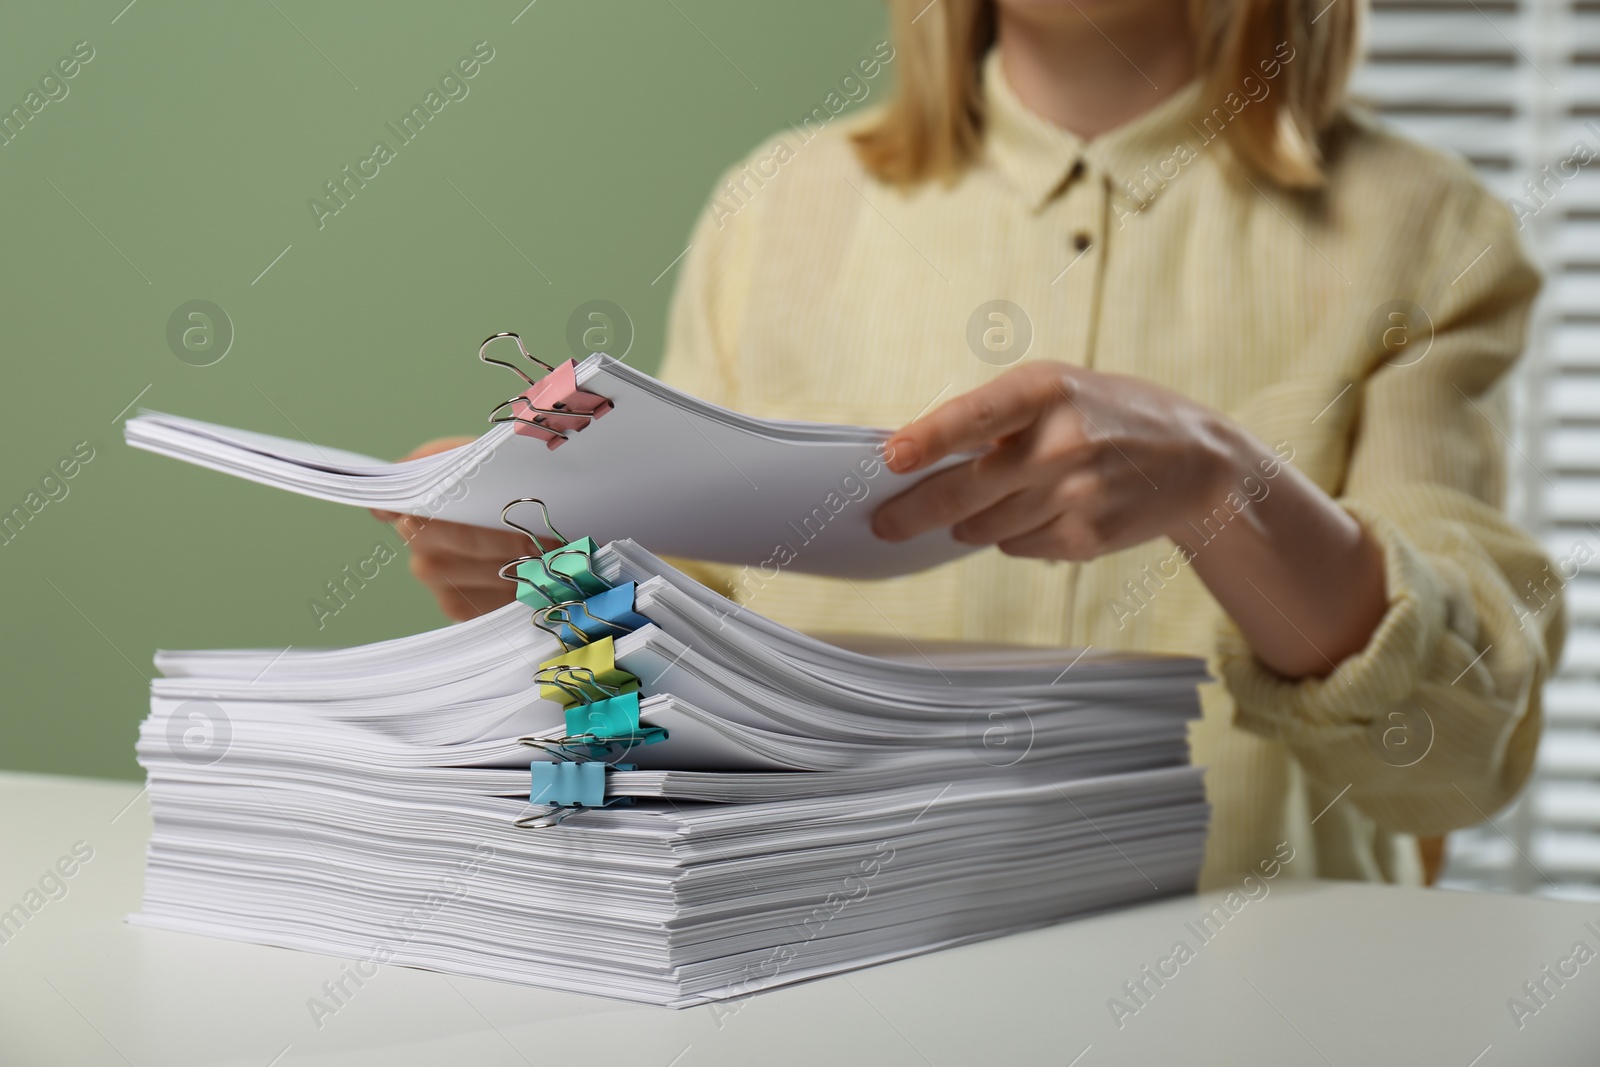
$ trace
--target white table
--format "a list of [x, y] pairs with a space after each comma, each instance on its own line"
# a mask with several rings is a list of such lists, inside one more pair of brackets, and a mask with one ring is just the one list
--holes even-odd
[[[1556, 966], [1580, 939], [1600, 952], [1600, 905], [1278, 878], [1268, 896], [1242, 908], [1208, 944], [1187, 929], [1215, 899], [1184, 897], [757, 995], [736, 1008], [671, 1010], [399, 968], [385, 967], [318, 1028], [306, 1002], [342, 972], [336, 958], [131, 927], [122, 918], [138, 907], [149, 809], [138, 785], [0, 774], [0, 912], [12, 908], [81, 840], [94, 852], [49, 900], [0, 946], [0, 1065], [310, 1065], [584, 1065], [611, 1062], [649, 1067], [699, 1067], [710, 1064], [1044, 1064], [1081, 1067], [1121, 1064], [1441, 1065], [1448, 1067], [1600, 1063], [1600, 958], [1585, 965], [1518, 1029], [1506, 1004], [1546, 965]], [[1107, 1002], [1182, 938], [1195, 955], [1118, 1029]]]

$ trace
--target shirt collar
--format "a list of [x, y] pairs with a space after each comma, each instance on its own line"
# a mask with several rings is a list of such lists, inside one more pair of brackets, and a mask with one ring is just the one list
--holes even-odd
[[1183, 144], [1192, 152], [1198, 139], [1189, 121], [1197, 109], [1199, 86], [1195, 80], [1148, 112], [1087, 142], [1029, 110], [1014, 94], [1001, 69], [998, 48], [992, 48], [982, 66], [985, 107], [985, 152], [988, 159], [1014, 184], [1032, 210], [1042, 207], [1063, 187], [1076, 163], [1082, 162], [1088, 172], [1108, 176], [1114, 189], [1143, 208], [1153, 201], [1165, 184], [1143, 174], [1145, 166], [1158, 173]]

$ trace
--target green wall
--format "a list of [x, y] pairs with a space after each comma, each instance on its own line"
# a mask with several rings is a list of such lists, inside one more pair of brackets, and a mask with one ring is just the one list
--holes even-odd
[[[5, 608], [0, 768], [137, 778], [132, 751], [156, 648], [358, 644], [443, 625], [444, 619], [396, 561], [319, 632], [307, 602], [388, 532], [363, 512], [292, 496], [126, 448], [118, 415], [142, 392], [141, 406], [387, 456], [436, 435], [479, 432], [486, 409], [511, 391], [509, 375], [474, 363], [477, 342], [507, 328], [564, 357], [568, 317], [585, 300], [607, 299], [627, 310], [637, 334], [630, 360], [651, 369], [658, 360], [675, 259], [717, 175], [765, 136], [813, 108], [884, 34], [881, 6], [843, 0], [779, 5], [706, 0], [325, 3], [285, 0], [244, 3], [103, 0], [8, 6], [0, 17], [0, 109], [39, 107], [0, 150], [4, 403], [0, 407], [0, 510], [39, 508], [0, 548], [0, 593]], [[407, 145], [388, 131], [481, 41], [494, 53]], [[214, 364], [222, 335], [190, 334], [198, 354], [168, 343], [168, 318], [194, 299], [217, 304], [233, 323], [232, 347]], [[317, 220], [308, 205], [342, 169], [369, 158], [382, 139], [394, 154], [336, 215]], [[94, 56], [68, 79], [39, 82], [83, 40]]]

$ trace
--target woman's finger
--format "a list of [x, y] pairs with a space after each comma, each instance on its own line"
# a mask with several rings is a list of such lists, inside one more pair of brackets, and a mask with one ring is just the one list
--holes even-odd
[[981, 546], [993, 545], [1005, 540], [1023, 535], [1054, 519], [1063, 509], [1046, 487], [1029, 487], [1004, 498], [993, 506], [975, 514], [954, 525], [951, 530], [952, 536], [962, 543]]
[[396, 462], [405, 462], [426, 457], [457, 448], [471, 443], [478, 438], [470, 436], [451, 436], [437, 439], [424, 443]]
[[396, 524], [397, 532], [414, 552], [444, 555], [456, 555], [479, 560], [500, 562], [521, 556], [534, 554], [534, 547], [528, 539], [516, 533], [433, 519], [404, 516]]
[[1071, 468], [1053, 478], [1028, 485], [1000, 500], [994, 505], [953, 525], [952, 534], [960, 542], [976, 545], [998, 544], [1033, 531], [1070, 510], [1079, 514], [1100, 513], [1105, 506], [1104, 489], [1095, 470], [1083, 467]]
[[1004, 553], [1013, 557], [1048, 559], [1085, 562], [1096, 558], [1109, 550], [1096, 522], [1072, 510], [1063, 510], [1042, 525], [1018, 535], [1001, 540], [995, 545]]
[[453, 584], [465, 587], [491, 588], [499, 583], [514, 591], [512, 581], [499, 578], [498, 571], [503, 561], [485, 560], [457, 555], [413, 552], [410, 559], [410, 570], [415, 577], [429, 585]]
[[[466, 436], [454, 436], [432, 440], [419, 446], [396, 462], [404, 462], [430, 456], [471, 443], [477, 438]], [[368, 509], [375, 519], [382, 522], [394, 523], [403, 517], [401, 513], [380, 509]]]
[[895, 473], [910, 473], [923, 468], [948, 455], [980, 448], [1027, 428], [1065, 396], [1070, 396], [1067, 368], [1059, 364], [1040, 363], [1019, 368], [950, 401], [897, 431], [885, 445], [887, 467]]
[[894, 542], [905, 541], [929, 530], [948, 527], [986, 509], [1013, 492], [1018, 486], [1022, 473], [1013, 456], [984, 456], [936, 473], [882, 505], [873, 516], [872, 526], [876, 536]]
[[508, 589], [486, 587], [460, 588], [448, 586], [433, 587], [433, 592], [442, 612], [453, 621], [466, 621], [502, 607], [511, 602], [513, 595], [509, 589], [509, 582]]

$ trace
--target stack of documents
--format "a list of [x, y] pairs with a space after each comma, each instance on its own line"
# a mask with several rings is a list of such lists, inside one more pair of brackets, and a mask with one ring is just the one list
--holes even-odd
[[[1208, 818], [1198, 769], [1188, 766], [1186, 736], [1204, 667], [1196, 660], [908, 644], [897, 657], [867, 656], [790, 631], [720, 596], [626, 540], [594, 552], [592, 575], [633, 593], [633, 610], [649, 623], [582, 648], [610, 652], [599, 676], [638, 679], [636, 738], [658, 728], [667, 736], [570, 761], [571, 711], [532, 680], [545, 665], [573, 658], [522, 603], [447, 629], [354, 649], [164, 653], [137, 753], [149, 773], [154, 819], [141, 924], [684, 1007], [1194, 887]], [[531, 801], [530, 768], [583, 763], [598, 769], [605, 805], [561, 808]]]
[[[485, 348], [530, 388], [494, 409], [505, 423], [462, 449], [403, 464], [169, 416], [143, 415], [127, 423], [129, 443], [214, 469], [332, 501], [492, 526], [508, 519], [512, 505], [539, 503], [557, 548], [506, 563], [518, 601], [469, 623], [365, 647], [159, 653], [150, 714], [137, 741], [155, 817], [140, 924], [348, 956], [358, 977], [388, 962], [677, 1006], [741, 997], [765, 988], [1194, 888], [1209, 818], [1199, 770], [1188, 763], [1187, 726], [1199, 713], [1200, 660], [875, 639], [869, 646], [799, 634], [730, 600], [667, 564], [653, 552], [851, 577], [880, 577], [922, 569], [968, 551], [942, 530], [896, 546], [871, 537], [870, 511], [912, 481], [887, 472], [883, 430], [750, 419], [689, 397], [602, 355], [533, 377]], [[549, 525], [552, 516], [589, 536], [570, 541]]]

